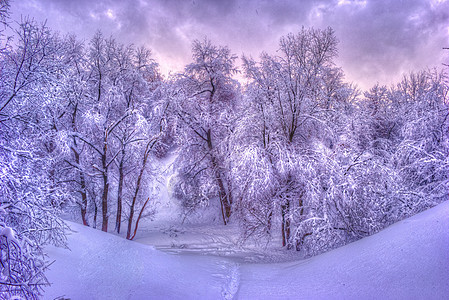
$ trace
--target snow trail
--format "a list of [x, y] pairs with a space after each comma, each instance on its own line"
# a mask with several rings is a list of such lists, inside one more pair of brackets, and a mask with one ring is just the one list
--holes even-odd
[[393, 225], [375, 235], [329, 252], [306, 260], [284, 263], [262, 264], [246, 263], [236, 258], [228, 258], [181, 251], [175, 255], [161, 252], [152, 247], [124, 239], [73, 223], [68, 223], [76, 232], [69, 237], [70, 251], [48, 246], [49, 259], [56, 260], [48, 273], [48, 278], [53, 284], [44, 295], [44, 299], [53, 299], [62, 295], [71, 299], [257, 299], [296, 299], [300, 297], [311, 299], [446, 299], [449, 294], [449, 230], [449, 201], [420, 214]]
[[214, 277], [224, 280], [224, 284], [223, 284], [221, 292], [222, 298], [228, 300], [235, 299], [234, 297], [237, 292], [239, 288], [240, 282], [240, 266], [238, 263], [230, 261], [223, 261], [217, 263], [221, 272], [214, 274]]

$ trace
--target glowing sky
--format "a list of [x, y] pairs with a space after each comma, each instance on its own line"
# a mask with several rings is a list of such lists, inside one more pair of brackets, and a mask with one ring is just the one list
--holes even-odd
[[47, 19], [48, 26], [63, 33], [74, 33], [81, 39], [88, 41], [99, 28], [106, 36], [113, 35], [123, 43], [133, 43], [139, 46], [143, 44], [152, 49], [155, 58], [160, 65], [163, 73], [181, 70], [191, 59], [191, 42], [195, 39], [209, 38], [216, 44], [229, 46], [234, 53], [240, 56], [244, 53], [257, 58], [262, 50], [275, 54], [280, 36], [299, 30], [303, 26], [313, 26], [317, 28], [333, 27], [340, 42], [337, 63], [345, 72], [347, 80], [357, 82], [361, 88], [368, 88], [377, 82], [387, 84], [398, 81], [403, 73], [428, 67], [442, 67], [442, 62], [449, 62], [449, 51], [441, 48], [449, 46], [449, 0], [336, 0], [330, 1], [258, 0], [184, 0], [11, 0], [12, 19], [19, 20], [21, 16], [29, 15], [40, 21]]

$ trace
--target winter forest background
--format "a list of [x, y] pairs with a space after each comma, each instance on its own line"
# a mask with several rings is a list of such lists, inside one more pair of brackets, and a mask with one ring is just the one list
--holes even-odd
[[238, 223], [242, 240], [256, 240], [262, 243], [279, 238], [279, 247], [303, 252], [306, 257], [316, 255], [373, 234], [391, 224], [448, 200], [449, 154], [449, 113], [447, 68], [423, 70], [404, 75], [401, 81], [389, 87], [376, 85], [367, 91], [361, 91], [356, 85], [345, 82], [343, 70], [335, 64], [338, 48], [338, 38], [332, 29], [304, 28], [280, 38], [277, 52], [273, 54], [262, 52], [258, 58], [242, 56], [242, 65], [237, 65], [237, 57], [229, 47], [218, 45], [207, 39], [194, 41], [192, 45], [192, 62], [180, 73], [163, 78], [149, 49], [121, 43], [98, 32], [88, 41], [82, 42], [72, 35], [62, 36], [46, 26], [26, 18], [13, 22], [8, 16], [8, 0], [0, 0], [1, 41], [0, 54], [0, 292], [36, 299], [48, 283], [45, 274], [48, 263], [43, 248], [47, 243], [66, 247], [66, 226], [60, 216], [73, 218], [84, 225], [110, 232], [126, 233], [126, 239], [134, 239], [140, 219], [149, 218], [155, 213], [152, 203], [158, 196], [157, 182], [161, 171], [156, 162], [175, 154], [175, 174], [170, 181], [174, 196], [184, 207], [182, 218], [187, 218], [205, 207], [213, 208], [223, 224]]

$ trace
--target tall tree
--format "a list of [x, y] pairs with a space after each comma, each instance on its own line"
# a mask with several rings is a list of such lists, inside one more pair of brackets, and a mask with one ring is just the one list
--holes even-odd
[[[15, 30], [16, 44], [1, 49], [0, 54], [0, 180], [0, 274], [0, 292], [7, 297], [18, 295], [31, 299], [37, 299], [44, 286], [49, 284], [44, 273], [47, 266], [42, 246], [49, 243], [59, 246], [65, 246], [64, 224], [58, 216], [62, 204], [70, 200], [65, 184], [58, 182], [60, 171], [58, 163], [65, 152], [62, 139], [58, 136], [55, 119], [60, 116], [63, 106], [60, 95], [58, 79], [64, 72], [66, 42], [50, 31], [45, 25], [41, 26], [32, 21], [25, 19]], [[1, 1], [1, 9], [6, 2]]]
[[[273, 203], [269, 205], [270, 211], [263, 214], [268, 217], [262, 220], [271, 228], [272, 218], [279, 217], [283, 245], [292, 248], [295, 240], [300, 239], [295, 228], [315, 214], [312, 201], [315, 189], [310, 186], [313, 176], [319, 176], [311, 166], [318, 167], [317, 147], [322, 144], [333, 149], [341, 133], [337, 131], [343, 125], [331, 126], [338, 118], [333, 117], [339, 102], [347, 103], [353, 96], [352, 88], [342, 83], [342, 71], [335, 67], [333, 60], [337, 53], [337, 40], [332, 29], [321, 30], [303, 28], [299, 33], [287, 35], [280, 40], [279, 56], [273, 56], [263, 53], [260, 62], [244, 57], [244, 67], [246, 75], [251, 81], [247, 94], [250, 102], [248, 117], [242, 119], [240, 126], [243, 136], [239, 137], [254, 144], [249, 149], [260, 148], [256, 153], [263, 155], [270, 164], [269, 173], [262, 173], [271, 178], [272, 185], [267, 185], [267, 192], [263, 198], [272, 199]], [[244, 195], [248, 192], [244, 188], [239, 194]], [[248, 207], [245, 214], [253, 213]], [[281, 212], [272, 211], [277, 207]], [[257, 168], [252, 171], [257, 173]]]
[[187, 66], [176, 82], [180, 89], [176, 90], [173, 107], [179, 124], [177, 135], [180, 148], [178, 163], [178, 195], [184, 200], [184, 204], [190, 209], [197, 207], [215, 197], [219, 199], [223, 223], [227, 224], [231, 215], [233, 202], [232, 189], [228, 176], [228, 170], [224, 163], [229, 152], [228, 145], [228, 139], [233, 129], [232, 111], [238, 95], [238, 83], [231, 78], [237, 71], [234, 65], [236, 58], [227, 47], [215, 46], [208, 40], [194, 41], [192, 49], [194, 62]]

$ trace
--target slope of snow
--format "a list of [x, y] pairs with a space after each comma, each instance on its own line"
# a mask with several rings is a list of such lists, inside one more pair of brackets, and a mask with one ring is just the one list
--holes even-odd
[[128, 241], [119, 237], [73, 223], [69, 224], [75, 232], [68, 238], [71, 251], [51, 247], [47, 248], [50, 259], [56, 260], [47, 274], [52, 286], [45, 291], [44, 299], [54, 299], [61, 296], [73, 299], [278, 299], [330, 299], [445, 299], [449, 294], [449, 201], [441, 205], [396, 224], [375, 235], [311, 259], [294, 262], [273, 264], [259, 264], [241, 263], [234, 259], [179, 252], [175, 255], [166, 254], [150, 246]]
[[436, 207], [393, 225], [377, 234], [324, 254], [300, 262], [270, 265], [245, 265], [241, 267], [241, 283], [238, 298], [245, 299], [347, 299], [448, 299], [449, 295], [449, 201]]
[[54, 299], [61, 296], [72, 299], [219, 299], [230, 299], [237, 290], [237, 285], [234, 280], [237, 265], [230, 261], [216, 257], [196, 256], [174, 256], [156, 250], [152, 247], [131, 241], [74, 223], [68, 223], [75, 232], [68, 237], [70, 251], [53, 247], [47, 247], [50, 259], [56, 260], [47, 274], [52, 286], [47, 288], [43, 299]]

